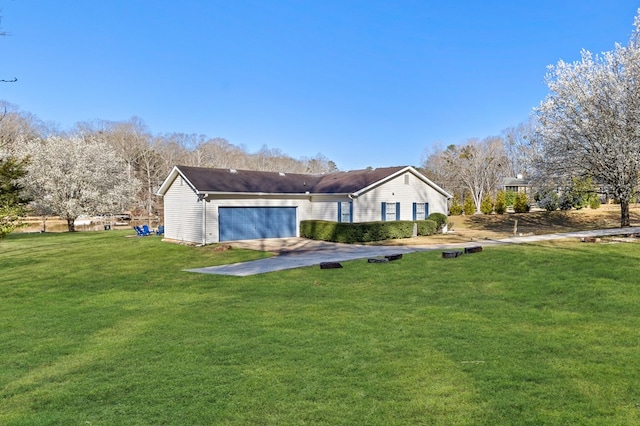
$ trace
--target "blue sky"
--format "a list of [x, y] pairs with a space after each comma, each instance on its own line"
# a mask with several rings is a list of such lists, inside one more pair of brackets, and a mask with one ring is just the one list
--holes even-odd
[[0, 39], [0, 78], [18, 78], [18, 83], [0, 83], [0, 98], [65, 129], [80, 121], [142, 118], [152, 133], [184, 132], [224, 138], [252, 153], [266, 145], [298, 158], [324, 154], [342, 170], [399, 165], [420, 165], [422, 153], [431, 146], [461, 143], [470, 138], [485, 138], [524, 121], [548, 92], [543, 81], [547, 65], [578, 59], [581, 48], [596, 52], [612, 49], [615, 42], [627, 43], [639, 3], [625, 0], [452, 1], [302, 0], [182, 0], [178, 1], [104, 0], [0, 0], [3, 29], [12, 35]]

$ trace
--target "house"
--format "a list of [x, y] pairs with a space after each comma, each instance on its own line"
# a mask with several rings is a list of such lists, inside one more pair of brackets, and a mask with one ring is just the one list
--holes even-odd
[[523, 175], [519, 174], [515, 178], [511, 177], [507, 177], [503, 179], [502, 186], [502, 190], [518, 193], [524, 193], [530, 196], [532, 187], [531, 182], [527, 179], [523, 178]]
[[394, 220], [423, 220], [432, 212], [448, 213], [447, 202], [452, 196], [411, 166], [336, 172], [317, 175], [175, 166], [161, 185], [157, 195], [163, 196], [165, 239], [200, 244], [249, 239], [291, 237], [299, 237], [299, 223], [304, 220], [322, 220], [342, 222], [362, 222]]

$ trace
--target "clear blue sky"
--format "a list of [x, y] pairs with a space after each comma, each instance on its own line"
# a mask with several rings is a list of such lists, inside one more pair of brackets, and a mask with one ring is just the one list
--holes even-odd
[[152, 133], [184, 132], [223, 138], [253, 153], [266, 145], [298, 158], [324, 154], [343, 170], [398, 165], [419, 165], [424, 150], [435, 143], [446, 145], [494, 135], [525, 120], [547, 93], [543, 80], [548, 64], [577, 60], [582, 47], [595, 52], [611, 50], [615, 42], [627, 43], [639, 2], [623, 0], [539, 0], [535, 1], [335, 0], [147, 0], [0, 0], [3, 29], [12, 35], [0, 39], [0, 78], [18, 77], [18, 83], [0, 83], [0, 98], [63, 128], [87, 120], [125, 120], [135, 115], [142, 118]]

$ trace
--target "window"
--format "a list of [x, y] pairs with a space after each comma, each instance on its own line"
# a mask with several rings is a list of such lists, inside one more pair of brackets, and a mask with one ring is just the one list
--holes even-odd
[[413, 220], [423, 220], [427, 218], [429, 214], [429, 204], [427, 203], [413, 203]]
[[383, 202], [381, 208], [382, 212], [382, 216], [381, 221], [389, 221], [400, 220], [400, 203], [388, 202]]
[[338, 202], [338, 222], [348, 223], [352, 223], [353, 206], [353, 202]]
[[404, 183], [405, 185], [409, 185], [410, 183], [410, 176], [409, 174], [405, 174], [404, 177]]
[[505, 189], [506, 191], [517, 192], [518, 192], [519, 187], [517, 186], [506, 186]]
[[425, 219], [425, 207], [424, 203], [414, 203], [414, 220], [420, 220]]
[[394, 203], [386, 203], [386, 213], [385, 220], [387, 221], [391, 221], [395, 220], [396, 216], [396, 204]]

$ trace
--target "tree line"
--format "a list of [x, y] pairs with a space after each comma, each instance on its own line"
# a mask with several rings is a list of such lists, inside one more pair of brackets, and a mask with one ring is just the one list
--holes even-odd
[[458, 205], [467, 207], [459, 210], [469, 214], [487, 212], [487, 200], [495, 198], [502, 185], [504, 178], [522, 175], [530, 178], [535, 175], [538, 166], [537, 162], [541, 145], [536, 128], [537, 123], [533, 117], [528, 121], [506, 129], [500, 135], [479, 139], [470, 139], [459, 145], [452, 144], [444, 148], [438, 147], [424, 153], [422, 164], [422, 169], [429, 178], [454, 195], [451, 213], [455, 215], [458, 211]]
[[499, 187], [498, 183], [505, 176], [525, 175], [539, 189], [535, 197], [548, 209], [576, 206], [594, 202], [596, 192], [619, 201], [621, 209], [620, 220], [621, 226], [630, 226], [630, 202], [637, 197], [640, 169], [640, 9], [634, 20], [634, 30], [627, 45], [615, 44], [612, 50], [597, 55], [582, 49], [581, 59], [570, 63], [561, 60], [555, 65], [549, 66], [545, 79], [550, 92], [535, 110], [530, 121], [505, 131], [501, 136], [469, 141], [459, 146], [452, 145], [426, 156], [423, 166], [429, 175], [456, 195], [462, 194], [472, 200], [476, 212], [482, 212], [482, 202], [487, 193], [494, 193]]
[[265, 146], [253, 153], [222, 138], [211, 138], [204, 135], [178, 133], [152, 134], [142, 120], [136, 116], [124, 121], [109, 121], [101, 120], [77, 123], [72, 130], [62, 131], [7, 102], [0, 102], [0, 212], [1, 222], [0, 235], [5, 235], [16, 226], [29, 207], [31, 213], [38, 215], [57, 215], [67, 220], [69, 230], [73, 232], [75, 219], [81, 215], [111, 214], [129, 210], [140, 215], [155, 215], [162, 207], [155, 193], [173, 166], [177, 164], [200, 167], [228, 168], [295, 173], [323, 173], [337, 170], [336, 164], [320, 153], [313, 157], [295, 159], [280, 150]]

